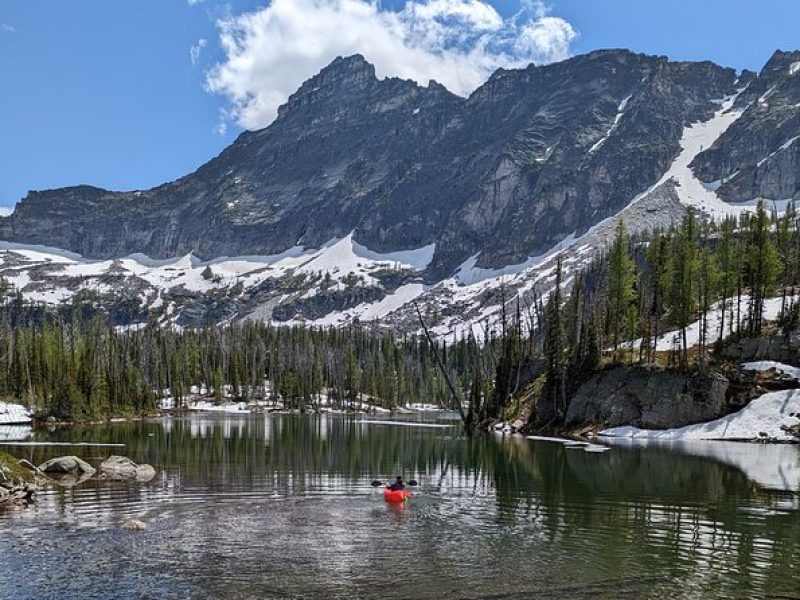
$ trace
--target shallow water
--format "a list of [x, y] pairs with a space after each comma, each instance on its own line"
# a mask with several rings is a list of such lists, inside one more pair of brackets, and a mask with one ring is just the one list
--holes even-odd
[[[600, 454], [545, 441], [479, 436], [472, 440], [460, 437], [453, 421], [428, 414], [424, 419], [450, 428], [396, 426], [343, 416], [196, 416], [162, 421], [35, 432], [35, 441], [85, 441], [126, 444], [126, 448], [14, 446], [2, 448], [37, 463], [57, 454], [75, 453], [96, 465], [113, 452], [156, 466], [159, 475], [147, 484], [89, 481], [75, 488], [46, 490], [36, 508], [0, 513], [0, 596], [18, 598], [530, 598], [591, 597], [595, 598], [800, 597], [800, 515], [798, 511], [800, 448], [751, 445], [664, 447], [617, 447]], [[369, 481], [389, 478], [399, 471], [421, 483], [410, 505], [388, 507]], [[119, 526], [131, 517], [146, 522], [146, 532], [129, 532]]]

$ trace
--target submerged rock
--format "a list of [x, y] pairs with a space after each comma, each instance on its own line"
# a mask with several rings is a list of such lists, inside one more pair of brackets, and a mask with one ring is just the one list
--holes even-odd
[[70, 473], [65, 474], [51, 473], [47, 475], [48, 480], [62, 487], [68, 488], [77, 486], [87, 481], [92, 478], [93, 473], [72, 474]]
[[39, 466], [39, 470], [48, 475], [70, 475], [79, 477], [92, 475], [97, 472], [90, 464], [75, 456], [66, 456], [51, 459]]
[[146, 530], [146, 524], [139, 520], [135, 519], [131, 519], [122, 524], [122, 529], [133, 531], [141, 531]]
[[103, 476], [110, 479], [121, 481], [134, 479], [145, 482], [150, 481], [155, 475], [155, 469], [151, 466], [146, 464], [138, 465], [130, 459], [126, 457], [116, 456], [111, 456], [100, 465], [100, 470]]

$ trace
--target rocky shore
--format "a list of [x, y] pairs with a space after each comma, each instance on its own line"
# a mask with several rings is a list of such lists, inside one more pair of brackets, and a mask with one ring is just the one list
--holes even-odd
[[0, 451], [0, 509], [12, 506], [26, 506], [34, 502], [39, 488], [35, 480], [35, 472], [25, 466], [28, 461], [19, 461]]
[[521, 396], [523, 406], [503, 421], [490, 424], [490, 429], [503, 434], [530, 434], [592, 440], [596, 437], [659, 440], [729, 440], [786, 443], [800, 443], [800, 327], [786, 333], [770, 327], [770, 332], [758, 337], [745, 337], [729, 340], [712, 354], [704, 368], [685, 371], [661, 365], [609, 365], [595, 372], [576, 387], [569, 397], [563, 422], [544, 430], [534, 429], [524, 420], [524, 414], [534, 410], [538, 398], [535, 381]]
[[63, 456], [48, 460], [37, 467], [25, 460], [19, 460], [0, 451], [0, 509], [17, 506], [27, 506], [35, 502], [37, 491], [49, 485], [57, 485], [63, 487], [72, 487], [83, 483], [93, 478], [112, 481], [125, 481], [148, 482], [155, 477], [156, 471], [152, 466], [145, 464], [137, 464], [128, 458], [120, 456], [111, 456], [100, 464], [98, 470], [77, 456]]

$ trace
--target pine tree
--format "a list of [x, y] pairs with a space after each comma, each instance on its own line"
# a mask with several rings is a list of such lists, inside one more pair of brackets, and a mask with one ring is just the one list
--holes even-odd
[[540, 400], [541, 408], [537, 407], [539, 421], [550, 423], [566, 415], [566, 391], [565, 370], [566, 362], [565, 339], [561, 294], [562, 272], [562, 255], [557, 256], [556, 275], [553, 289], [546, 308], [546, 328], [544, 349], [546, 368], [546, 391], [544, 404]]
[[764, 303], [769, 294], [773, 291], [781, 268], [781, 262], [770, 231], [770, 219], [764, 207], [764, 203], [760, 200], [755, 214], [750, 218], [748, 232], [748, 244], [746, 258], [749, 278], [747, 282], [750, 288], [751, 297], [748, 315], [748, 330], [753, 335], [760, 335], [763, 321]]
[[698, 225], [693, 210], [689, 208], [677, 233], [673, 236], [667, 270], [668, 290], [668, 301], [673, 320], [680, 329], [681, 335], [681, 364], [684, 368], [688, 367], [688, 343], [686, 330], [694, 317], [698, 300], [697, 285], [699, 266], [699, 246]]
[[[734, 236], [737, 222], [735, 217], [727, 216], [723, 222], [720, 229], [719, 247], [717, 253], [719, 269], [719, 288], [721, 312], [720, 331], [719, 339], [720, 344], [726, 335], [726, 318], [728, 311], [729, 302], [736, 294], [738, 282], [741, 276], [741, 267], [738, 257], [739, 252], [738, 241]], [[728, 322], [729, 333], [733, 331], [733, 317]]]
[[616, 236], [611, 246], [608, 257], [608, 281], [606, 292], [607, 313], [609, 318], [609, 326], [615, 361], [621, 339], [631, 339], [635, 331], [636, 307], [635, 303], [636, 297], [635, 281], [636, 281], [635, 265], [630, 255], [629, 248], [630, 242], [625, 230], [624, 224], [621, 220], [616, 227]]

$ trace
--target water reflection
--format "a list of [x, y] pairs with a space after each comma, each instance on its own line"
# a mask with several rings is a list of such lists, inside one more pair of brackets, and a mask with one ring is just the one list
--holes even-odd
[[0, 442], [19, 441], [29, 440], [33, 433], [33, 431], [31, 427], [27, 425], [0, 425]]
[[617, 446], [630, 448], [643, 447], [658, 447], [683, 454], [710, 458], [732, 466], [743, 472], [746, 477], [761, 486], [770, 489], [790, 491], [800, 491], [800, 450], [797, 445], [783, 444], [755, 445], [751, 443], [741, 442], [677, 441], [656, 441], [610, 438], [606, 441]]
[[[796, 472], [800, 454], [795, 446], [721, 445], [708, 456], [687, 448], [629, 447], [598, 454], [544, 442], [490, 436], [462, 439], [457, 430], [365, 424], [360, 418], [336, 416], [198, 416], [168, 420], [35, 433], [38, 441], [87, 441], [126, 444], [125, 455], [158, 468], [158, 477], [148, 484], [91, 481], [75, 488], [48, 490], [35, 510], [0, 515], [0, 586], [18, 585], [23, 597], [63, 596], [80, 589], [80, 597], [121, 596], [112, 574], [122, 569], [131, 586], [129, 597], [273, 597], [422, 597], [638, 597], [757, 596], [797, 590], [800, 537]], [[369, 481], [398, 473], [421, 482], [410, 505], [387, 507]], [[96, 565], [86, 573], [44, 577], [53, 561]], [[18, 446], [14, 453], [39, 463], [64, 449]], [[128, 518], [144, 519], [149, 530], [139, 535], [118, 528]], [[93, 465], [103, 461], [109, 448], [76, 448]], [[413, 582], [412, 588], [392, 585], [397, 581]]]

